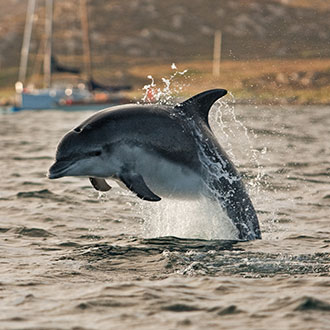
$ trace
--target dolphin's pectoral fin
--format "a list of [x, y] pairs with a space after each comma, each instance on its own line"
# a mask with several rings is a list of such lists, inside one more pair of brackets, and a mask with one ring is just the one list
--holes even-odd
[[124, 172], [119, 177], [122, 182], [126, 185], [128, 189], [137, 194], [138, 197], [144, 200], [151, 201], [159, 201], [162, 199], [161, 198], [152, 192], [147, 186], [142, 176], [138, 174], [134, 173]]
[[105, 179], [90, 177], [89, 179], [94, 188], [99, 191], [108, 191], [112, 188], [111, 187], [105, 180]]

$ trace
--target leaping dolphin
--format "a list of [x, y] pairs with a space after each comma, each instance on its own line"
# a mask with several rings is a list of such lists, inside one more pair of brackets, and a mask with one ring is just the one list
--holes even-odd
[[175, 106], [150, 104], [146, 105], [136, 104], [120, 105], [97, 112], [65, 135], [57, 146], [56, 160], [49, 170], [49, 178], [54, 179], [66, 176], [77, 176], [88, 177], [96, 190], [106, 191], [111, 188], [104, 178], [112, 178], [120, 181], [140, 198], [149, 201], [160, 201], [161, 197], [186, 198], [197, 198], [203, 195], [218, 201], [239, 232], [239, 239], [246, 240], [260, 239], [261, 235], [257, 216], [240, 176], [224, 150], [220, 146], [211, 130], [208, 120], [209, 110], [216, 100], [227, 94], [225, 89], [213, 89], [201, 93]]

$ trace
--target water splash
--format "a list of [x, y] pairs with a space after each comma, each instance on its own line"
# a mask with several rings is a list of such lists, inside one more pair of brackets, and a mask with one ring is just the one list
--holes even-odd
[[220, 144], [226, 151], [232, 160], [238, 168], [243, 167], [248, 169], [243, 175], [244, 181], [255, 206], [258, 210], [258, 205], [266, 205], [268, 210], [262, 210], [269, 215], [261, 222], [262, 230], [271, 233], [270, 238], [272, 238], [274, 233], [282, 230], [281, 226], [278, 222], [278, 215], [283, 207], [270, 196], [266, 191], [273, 187], [262, 163], [270, 162], [267, 146], [256, 148], [258, 136], [255, 132], [244, 125], [242, 121], [238, 119], [235, 110], [235, 96], [229, 92], [230, 101], [221, 99], [216, 102], [211, 112], [211, 118], [210, 120], [212, 128]]
[[[222, 209], [219, 203], [202, 196], [199, 200], [191, 201], [164, 200], [156, 205], [144, 204], [140, 204], [141, 211], [145, 220], [143, 228], [145, 237], [173, 236], [191, 238], [216, 239], [238, 239], [238, 232], [235, 226]], [[217, 196], [218, 200], [230, 198], [231, 191], [225, 192], [220, 192], [211, 182], [218, 182], [222, 177], [232, 183], [240, 178], [223, 170], [227, 165], [222, 159], [221, 155], [210, 155], [210, 150], [208, 146], [208, 142], [203, 140], [204, 138], [202, 133], [194, 120], [190, 120], [185, 112], [179, 110], [175, 115], [183, 117], [189, 127], [189, 131], [193, 132], [196, 140], [200, 148], [199, 152], [199, 156], [204, 169], [208, 174], [208, 195], [213, 196]]]
[[[171, 235], [182, 237], [192, 237], [209, 239], [232, 238], [237, 237], [236, 228], [232, 227], [231, 222], [218, 204], [207, 201], [189, 201], [163, 200], [162, 202], [151, 205], [147, 203], [140, 204], [144, 220], [143, 231], [145, 236], [152, 237]], [[219, 100], [214, 105], [210, 115], [210, 122], [213, 130], [220, 143], [236, 166], [248, 168], [247, 173], [243, 173], [244, 180], [250, 195], [257, 205], [261, 198], [263, 203], [265, 198], [262, 194], [265, 183], [265, 172], [261, 160], [268, 156], [266, 146], [260, 150], [255, 147], [256, 134], [245, 126], [235, 113], [235, 98], [230, 92], [227, 98]], [[159, 104], [173, 104], [173, 96], [181, 91], [185, 85], [174, 84], [174, 80], [177, 75], [184, 75], [188, 70], [179, 71], [173, 62], [171, 69], [176, 71], [168, 78], [162, 78], [163, 87], [159, 88], [156, 84], [154, 78], [149, 75], [151, 83], [144, 86], [145, 95], [142, 102], [151, 102], [150, 95], [152, 95], [153, 101]], [[221, 163], [213, 164], [204, 161], [209, 155], [205, 155], [206, 150], [203, 146], [202, 138], [198, 136], [198, 128], [192, 127], [196, 131], [198, 143], [201, 147], [200, 158], [206, 170], [211, 172], [210, 176], [211, 180], [218, 179], [219, 173], [223, 176], [227, 174], [221, 169], [226, 165]], [[239, 179], [228, 175], [225, 179], [230, 181]], [[211, 193], [220, 194], [211, 185]], [[218, 196], [225, 199], [225, 196]]]
[[225, 213], [221, 209], [217, 203], [203, 196], [197, 200], [185, 200], [163, 199], [157, 203], [140, 202], [139, 207], [144, 219], [143, 228], [143, 236], [147, 238], [167, 236], [173, 236], [185, 238], [212, 239], [220, 239], [237, 238], [237, 230]]
[[[141, 216], [144, 220], [143, 225], [143, 237], [149, 237], [172, 236], [193, 238], [212, 239], [226, 239], [231, 238], [235, 239], [239, 236], [236, 228], [217, 202], [211, 200], [203, 196], [197, 200], [189, 200], [183, 201], [163, 198], [161, 202], [155, 203], [139, 202], [139, 207]], [[187, 70], [179, 71], [174, 62], [170, 68], [176, 71], [168, 78], [161, 78], [164, 86], [161, 88], [157, 87], [154, 79], [150, 74], [148, 77], [152, 82], [143, 87], [145, 94], [143, 98], [143, 102], [151, 102], [151, 100], [159, 104], [173, 104], [174, 96], [182, 91], [185, 85], [176, 83], [175, 78], [186, 74]], [[211, 172], [218, 174], [220, 172], [218, 168], [211, 168]], [[195, 126], [190, 128], [198, 134], [198, 130]], [[197, 137], [202, 147], [201, 135]], [[209, 172], [209, 164], [204, 164]], [[233, 180], [234, 178], [228, 176], [227, 180]], [[186, 116], [185, 112], [177, 115]], [[202, 159], [207, 157], [201, 153]], [[192, 120], [191, 125], [195, 124]]]
[[144, 96], [142, 98], [142, 102], [144, 103], [171, 104], [175, 103], [175, 96], [180, 93], [185, 86], [185, 84], [177, 82], [176, 78], [180, 76], [185, 76], [188, 70], [179, 71], [175, 63], [172, 63], [171, 68], [174, 72], [169, 78], [165, 77], [161, 78], [163, 85], [162, 87], [158, 87], [156, 83], [154, 78], [150, 75], [146, 77], [151, 80], [150, 84], [147, 84], [142, 88], [144, 92]]
[[93, 241], [103, 239], [104, 237], [99, 235], [98, 232], [102, 229], [102, 225], [101, 224], [103, 215], [107, 212], [106, 208], [106, 204], [109, 200], [107, 193], [99, 191], [97, 193], [97, 198], [100, 203], [102, 206], [103, 213], [102, 215], [98, 215], [94, 218], [90, 218], [91, 225], [88, 229], [89, 240]]
[[[256, 169], [256, 175], [252, 178], [246, 181], [247, 186], [250, 193], [256, 196], [260, 195], [262, 189], [261, 184], [265, 178], [265, 172], [263, 167], [261, 164], [261, 159], [266, 157], [267, 151], [266, 147], [260, 150], [256, 149], [254, 141], [258, 136], [252, 131], [249, 132], [248, 128], [237, 117], [235, 110], [235, 98], [233, 94], [229, 92], [230, 101], [226, 100], [220, 99], [214, 104], [210, 122], [213, 123], [212, 128], [220, 144], [226, 151], [235, 165], [240, 168], [243, 164], [239, 159], [244, 160], [244, 165]], [[236, 156], [241, 153], [241, 158]], [[237, 146], [237, 141], [239, 141], [239, 145]]]
[[[235, 194], [236, 189], [240, 189], [240, 177], [236, 172], [231, 170], [222, 154], [213, 143], [202, 132], [200, 127], [194, 119], [189, 117], [184, 111], [180, 110], [177, 115], [182, 117], [192, 135], [193, 135], [198, 147], [198, 155], [200, 163], [202, 166], [203, 176], [206, 181], [206, 195], [216, 199], [219, 203], [215, 203], [213, 207], [217, 208], [218, 220], [218, 226], [223, 226], [224, 219], [221, 205], [231, 208], [232, 202], [236, 199]], [[245, 208], [242, 214], [238, 216], [238, 208], [231, 217], [246, 219], [239, 223], [241, 233], [245, 238], [250, 239], [258, 236], [258, 221], [255, 217], [253, 207], [247, 199], [246, 203], [242, 200], [242, 208]], [[237, 190], [237, 192], [244, 200], [243, 190], [240, 192]], [[237, 238], [237, 234], [236, 236], [227, 236], [226, 239], [232, 239]], [[222, 189], [226, 186], [231, 188], [229, 189]], [[234, 226], [235, 220], [232, 220]], [[236, 117], [233, 118], [237, 121]]]

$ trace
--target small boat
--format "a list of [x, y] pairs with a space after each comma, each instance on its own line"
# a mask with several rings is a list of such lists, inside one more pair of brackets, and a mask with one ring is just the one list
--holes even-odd
[[76, 86], [60, 86], [41, 89], [27, 88], [23, 88], [22, 84], [16, 82], [16, 104], [11, 110], [15, 112], [23, 110], [49, 110], [53, 109], [70, 111], [85, 110], [98, 110], [118, 104], [130, 103], [132, 101], [120, 93], [116, 92], [111, 93], [107, 91], [95, 92], [91, 92], [84, 83], [81, 83]]
[[[36, 88], [32, 85], [25, 87], [27, 67], [35, 6], [36, 0], [29, 0], [28, 4], [21, 55], [21, 59], [19, 73], [19, 81], [15, 84], [16, 96], [16, 101], [12, 111], [29, 110], [46, 110], [50, 109], [71, 110], [78, 110], [91, 109], [96, 110], [108, 107], [117, 104], [129, 103], [131, 100], [120, 93], [123, 91], [131, 89], [130, 85], [120, 86], [108, 86], [95, 81], [92, 74], [92, 68], [89, 38], [87, 9], [86, 0], [80, 0], [81, 21], [83, 33], [84, 65], [85, 69], [83, 75], [83, 81], [80, 76], [80, 69], [67, 67], [60, 64], [52, 53], [52, 40], [53, 0], [45, 0], [46, 9], [45, 24], [45, 44], [43, 64], [44, 78], [44, 88]], [[81, 79], [75, 79], [75, 84], [69, 83], [56, 83], [52, 82], [52, 72], [62, 73], [66, 72], [72, 75], [78, 75]]]

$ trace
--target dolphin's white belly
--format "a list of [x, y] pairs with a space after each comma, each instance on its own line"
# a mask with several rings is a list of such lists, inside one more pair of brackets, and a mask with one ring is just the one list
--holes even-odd
[[203, 182], [200, 176], [187, 167], [150, 153], [145, 153], [144, 156], [138, 159], [136, 165], [137, 172], [141, 174], [149, 188], [157, 195], [166, 197], [185, 198], [196, 198], [200, 196], [203, 188]]
[[134, 167], [134, 171], [142, 176], [145, 182], [152, 192], [162, 197], [187, 198], [198, 198], [204, 190], [204, 184], [200, 176], [186, 166], [168, 160], [157, 153], [147, 152], [143, 149], [138, 147], [132, 148], [127, 148], [123, 147], [119, 150], [117, 150], [116, 155], [112, 155], [112, 161], [117, 158], [116, 162], [119, 168], [123, 163], [130, 164]]

